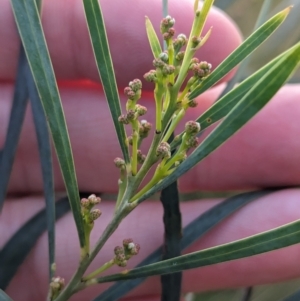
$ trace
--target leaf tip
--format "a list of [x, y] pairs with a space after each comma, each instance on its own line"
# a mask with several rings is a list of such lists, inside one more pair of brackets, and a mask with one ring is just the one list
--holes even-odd
[[293, 7], [293, 5], [291, 5], [289, 6], [283, 10], [282, 9], [282, 14], [286, 16], [288, 15]]

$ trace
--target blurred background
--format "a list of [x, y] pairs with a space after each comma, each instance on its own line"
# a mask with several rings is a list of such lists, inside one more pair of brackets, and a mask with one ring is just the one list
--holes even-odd
[[[215, 0], [215, 5], [228, 13], [236, 22], [240, 28], [245, 38], [249, 36], [253, 30], [258, 17], [263, 6], [267, 9], [263, 14], [262, 18], [265, 21], [281, 10], [292, 5], [293, 7], [289, 15], [283, 24], [263, 45], [254, 52], [243, 72], [242, 78], [244, 78], [251, 74], [264, 64], [296, 43], [300, 40], [300, 0], [219, 0]], [[293, 82], [300, 82], [300, 71], [299, 69], [290, 81]]]

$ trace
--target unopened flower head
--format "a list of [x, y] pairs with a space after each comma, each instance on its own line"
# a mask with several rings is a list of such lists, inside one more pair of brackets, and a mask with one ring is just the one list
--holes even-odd
[[118, 157], [114, 159], [115, 166], [118, 168], [124, 168], [125, 166], [125, 161], [121, 158]]
[[92, 205], [95, 205], [100, 203], [101, 202], [101, 198], [96, 196], [97, 195], [93, 194], [89, 196], [88, 199]]
[[118, 246], [114, 248], [114, 252], [116, 256], [117, 255], [124, 254], [124, 250], [123, 247]]
[[92, 209], [90, 212], [89, 217], [91, 221], [94, 221], [100, 217], [102, 213], [99, 209]]
[[90, 201], [86, 198], [82, 198], [80, 202], [81, 206], [81, 207], [85, 208], [89, 208], [90, 206]]
[[129, 124], [130, 123], [129, 120], [128, 120], [126, 115], [123, 114], [118, 117], [118, 121], [123, 124]]
[[174, 66], [165, 64], [165, 66], [163, 66], [162, 71], [163, 74], [165, 75], [169, 75], [174, 73], [175, 72], [175, 68]]
[[146, 155], [142, 154], [142, 152], [143, 151], [139, 150], [137, 152], [137, 159], [139, 164], [143, 164], [146, 158]]
[[65, 286], [65, 282], [64, 278], [60, 277], [53, 277], [50, 283], [50, 286], [53, 293], [61, 291], [64, 287]]
[[146, 138], [148, 135], [152, 127], [152, 124], [146, 120], [141, 120], [139, 128], [139, 134], [141, 138]]
[[124, 90], [124, 94], [126, 95], [128, 99], [133, 100], [135, 99], [136, 94], [134, 90], [130, 87], [126, 87]]
[[162, 34], [164, 33], [175, 24], [175, 19], [168, 15], [167, 17], [166, 15], [166, 17], [162, 19], [160, 26], [160, 30]]
[[175, 57], [176, 60], [180, 62], [181, 61], [183, 60], [185, 53], [185, 51], [182, 51], [178, 52], [178, 53]]
[[193, 99], [188, 102], [188, 106], [192, 108], [196, 107], [198, 104], [197, 100], [195, 99]]
[[160, 59], [159, 58], [155, 58], [153, 61], [153, 66], [157, 68], [163, 68], [165, 66], [165, 62], [164, 62]]
[[156, 70], [150, 70], [149, 72], [145, 73], [143, 77], [144, 77], [145, 80], [149, 82], [155, 82], [156, 80]]
[[129, 238], [128, 239], [124, 239], [123, 242], [124, 249], [125, 248], [127, 248], [130, 243], [133, 243], [133, 239]]
[[198, 146], [199, 142], [197, 137], [196, 136], [192, 136], [188, 138], [186, 142], [187, 147], [190, 148], [194, 148]]
[[133, 110], [128, 110], [126, 115], [126, 119], [130, 121], [134, 120], [135, 118], [135, 111]]
[[200, 128], [200, 123], [195, 121], [188, 121], [185, 125], [185, 130], [187, 134], [197, 134], [200, 130], [201, 126]]
[[192, 48], [196, 48], [200, 43], [201, 42], [201, 38], [196, 36], [194, 36], [194, 38], [193, 36], [191, 40], [192, 44]]
[[142, 82], [138, 79], [134, 79], [133, 81], [129, 82], [129, 86], [134, 92], [138, 92], [137, 91], [142, 89]]
[[169, 28], [167, 32], [163, 33], [163, 38], [164, 40], [168, 40], [172, 38], [173, 37], [175, 33], [175, 29], [173, 28]]
[[159, 59], [166, 63], [168, 63], [169, 58], [167, 53], [166, 52], [162, 52], [158, 57]]
[[136, 111], [140, 117], [141, 116], [142, 116], [146, 114], [147, 112], [147, 108], [145, 106], [137, 105], [136, 106]]
[[170, 158], [171, 156], [170, 145], [166, 142], [161, 142], [156, 151], [156, 155], [161, 158]]

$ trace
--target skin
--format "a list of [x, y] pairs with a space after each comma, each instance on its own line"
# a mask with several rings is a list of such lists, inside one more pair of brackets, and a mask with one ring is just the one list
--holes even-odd
[[[104, 96], [100, 86], [80, 0], [45, 0], [43, 10], [43, 24], [64, 107], [72, 144], [80, 191], [109, 193], [116, 192], [118, 173], [113, 164], [113, 159], [121, 155]], [[264, 109], [229, 141], [180, 179], [180, 191], [249, 189], [276, 186], [296, 186], [300, 179], [299, 169], [295, 162], [299, 162], [300, 107], [299, 102], [300, 90], [298, 85], [286, 85]], [[152, 58], [143, 27], [145, 15], [149, 16], [153, 24], [160, 24], [160, 0], [153, 1], [148, 6], [142, 1], [135, 0], [119, 1], [118, 5], [112, 6], [108, 0], [103, 0], [101, 4], [103, 8], [120, 92], [133, 78], [139, 78], [151, 68]], [[300, 271], [296, 263], [299, 258], [300, 246], [294, 246], [249, 258], [184, 272], [183, 285], [184, 292], [246, 286], [283, 281], [300, 276]], [[43, 207], [42, 183], [37, 146], [30, 108], [28, 107], [9, 187], [9, 195], [0, 219], [0, 247], [4, 244], [20, 226]], [[207, 235], [185, 251], [190, 252], [228, 242], [271, 229], [300, 218], [299, 199], [299, 190], [291, 188], [264, 197], [246, 206], [218, 225]], [[162, 209], [158, 202], [146, 201], [133, 211], [107, 243], [93, 265], [93, 270], [112, 258], [112, 249], [125, 238], [131, 237], [141, 245], [141, 253], [130, 261], [129, 267], [133, 267], [161, 244], [163, 239]], [[18, 56], [19, 40], [8, 0], [2, 0], [0, 13], [0, 51], [0, 146], [4, 143], [13, 92], [13, 84]], [[47, 241], [44, 233], [6, 290], [15, 301], [43, 300], [47, 291]], [[213, 34], [197, 56], [217, 66], [241, 41], [240, 34], [233, 22], [220, 11], [212, 9], [205, 31], [213, 24]], [[78, 262], [78, 244], [76, 230], [70, 213], [57, 222], [57, 275], [69, 279]], [[191, 24], [193, 0], [170, 2], [170, 14], [175, 17], [177, 32], [188, 33]], [[160, 300], [160, 277], [151, 277], [123, 300]], [[212, 199], [182, 203], [183, 225], [185, 225], [222, 200]], [[220, 84], [201, 96], [198, 107], [188, 112], [185, 121], [194, 119], [212, 104], [225, 85]], [[112, 216], [114, 206], [113, 202], [103, 200], [99, 207], [103, 213], [92, 232], [92, 243], [95, 241]], [[154, 119], [154, 104], [151, 92], [152, 85], [145, 85], [141, 104], [148, 107], [147, 120]], [[107, 283], [78, 294], [72, 300], [89, 300], [107, 288]], [[64, 187], [57, 162], [54, 157], [55, 187], [58, 192], [63, 191]], [[117, 272], [119, 267], [111, 270]]]

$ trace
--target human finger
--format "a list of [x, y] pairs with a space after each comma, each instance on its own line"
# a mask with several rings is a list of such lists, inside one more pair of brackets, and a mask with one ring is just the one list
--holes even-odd
[[[130, 0], [124, 1], [118, 0], [112, 5], [110, 0], [103, 0], [101, 2], [117, 79], [119, 87], [124, 88], [132, 78], [140, 78], [148, 71], [153, 68], [152, 63], [153, 57], [150, 49], [145, 30], [145, 14], [149, 17], [158, 32], [161, 15], [161, 0], [153, 0], [149, 6], [143, 1]], [[42, 19], [45, 33], [56, 76], [60, 79], [79, 79], [86, 78], [99, 81], [99, 78], [92, 50], [81, 0], [73, 0], [72, 2], [56, 0], [43, 0]], [[231, 20], [220, 10], [212, 9], [204, 30], [205, 33], [209, 27], [213, 26], [213, 32], [208, 42], [199, 51], [200, 60], [207, 60], [215, 67], [232, 51], [237, 47], [241, 40], [240, 32]], [[0, 48], [0, 80], [14, 80], [16, 69], [20, 44], [9, 0], [2, 0], [1, 4], [0, 17], [0, 41], [4, 46]], [[184, 33], [188, 36], [193, 17], [193, 0], [173, 0], [170, 4], [170, 13], [176, 18], [176, 29], [178, 33]]]
[[[299, 140], [300, 128], [298, 120], [300, 115], [300, 106], [298, 101], [300, 94], [300, 85], [288, 85], [281, 90], [262, 111], [241, 130], [218, 149], [180, 179], [180, 191], [242, 189], [263, 187], [297, 185], [300, 181], [298, 169], [294, 163], [299, 161]], [[104, 97], [99, 87], [93, 84], [78, 86], [61, 85], [61, 92], [72, 144], [79, 186], [82, 191], [90, 191], [113, 192], [117, 190], [117, 180], [120, 173], [113, 163], [114, 158], [121, 156], [120, 148], [116, 137], [108, 108], [105, 102], [100, 100]], [[42, 183], [36, 139], [30, 113], [26, 117], [12, 174], [9, 193], [18, 193], [38, 192], [42, 190]], [[210, 106], [224, 88], [220, 86], [212, 89], [198, 98], [199, 102], [198, 107], [187, 111], [186, 121], [195, 119], [206, 109]], [[3, 95], [2, 110], [0, 138], [4, 141], [5, 133], [5, 125], [8, 120], [9, 113], [9, 87]], [[142, 105], [146, 105], [148, 109], [146, 119], [153, 123], [155, 111], [153, 95], [144, 92], [141, 102]], [[56, 160], [54, 163], [56, 190], [63, 190], [64, 186]], [[142, 149], [145, 154], [151, 141], [149, 136], [145, 141]]]
[[[291, 279], [300, 276], [300, 271], [295, 263], [298, 258], [300, 245], [296, 245], [287, 248], [243, 259], [186, 271], [183, 278], [183, 292], [209, 290], [258, 285]], [[287, 189], [263, 197], [247, 205], [220, 223], [200, 240], [195, 243], [184, 252], [187, 253], [222, 244], [253, 235], [296, 220], [300, 219], [299, 200], [300, 193], [298, 189]], [[132, 268], [162, 244], [163, 236], [162, 211], [161, 203], [148, 201], [143, 203], [132, 212], [123, 222], [104, 247], [101, 256], [97, 256], [90, 272], [112, 258], [114, 247], [120, 244], [124, 238], [130, 237], [142, 246], [139, 255], [131, 258], [128, 268]], [[47, 292], [47, 235], [44, 234], [19, 270], [9, 286], [7, 291], [14, 300], [30, 301], [41, 300]], [[68, 280], [78, 264], [79, 249], [77, 236], [71, 213], [57, 222], [57, 275], [64, 277]], [[34, 198], [27, 197], [27, 200], [14, 200], [5, 204], [0, 224], [7, 239], [13, 234], [12, 229], [16, 229], [21, 226], [21, 222], [15, 216], [15, 212], [19, 212], [28, 217], [32, 215], [31, 209], [35, 210], [34, 203], [38, 206], [42, 203], [38, 197]], [[199, 215], [219, 202], [219, 200], [202, 200], [188, 202], [182, 204], [183, 225], [186, 225]], [[153, 296], [160, 293], [160, 282], [158, 277], [150, 277], [147, 281], [131, 292], [128, 298], [137, 298], [143, 296]], [[102, 216], [97, 221], [92, 234], [92, 244], [96, 241], [113, 214], [114, 203], [110, 201], [101, 203]], [[110, 285], [105, 284], [96, 286], [78, 294], [72, 301], [83, 300], [90, 300]], [[109, 273], [120, 272], [121, 268], [113, 268]], [[1, 246], [5, 240], [1, 237]]]

